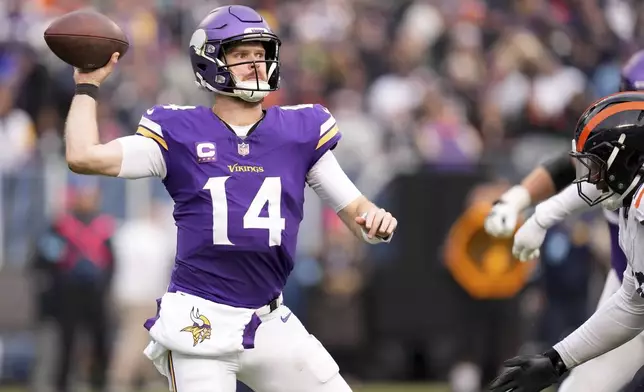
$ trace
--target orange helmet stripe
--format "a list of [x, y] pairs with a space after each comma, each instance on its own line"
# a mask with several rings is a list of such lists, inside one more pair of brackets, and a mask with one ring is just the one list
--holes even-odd
[[591, 119], [584, 127], [577, 141], [576, 148], [577, 152], [581, 152], [584, 145], [590, 134], [602, 121], [615, 114], [630, 110], [644, 110], [644, 101], [636, 101], [634, 102], [626, 102], [613, 105], [600, 112]]
[[640, 206], [640, 202], [641, 204], [642, 197], [644, 194], [644, 187], [643, 187], [639, 190], [639, 194], [637, 196], [635, 206], [637, 208], [641, 207]]

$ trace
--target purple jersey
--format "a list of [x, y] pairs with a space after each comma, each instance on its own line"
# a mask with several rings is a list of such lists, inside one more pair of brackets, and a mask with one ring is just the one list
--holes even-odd
[[162, 149], [167, 168], [167, 175], [163, 182], [174, 203], [174, 216], [178, 230], [176, 262], [172, 273], [169, 291], [182, 291], [231, 306], [252, 308], [264, 306], [280, 294], [292, 269], [299, 226], [303, 216], [304, 190], [308, 171], [322, 155], [336, 145], [341, 136], [334, 119], [327, 109], [319, 105], [306, 105], [267, 108], [263, 118], [244, 139], [239, 137], [207, 107], [183, 107], [170, 105], [153, 107], [143, 116], [137, 134], [154, 139]]

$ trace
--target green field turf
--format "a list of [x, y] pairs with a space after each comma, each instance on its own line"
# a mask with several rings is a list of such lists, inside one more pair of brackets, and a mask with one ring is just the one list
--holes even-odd
[[355, 387], [353, 392], [449, 392], [449, 389], [445, 386], [437, 384], [378, 384], [376, 385], [366, 385], [363, 387]]

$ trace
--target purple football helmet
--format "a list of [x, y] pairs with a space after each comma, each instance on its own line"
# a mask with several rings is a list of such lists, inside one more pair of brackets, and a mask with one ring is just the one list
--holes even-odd
[[[251, 8], [237, 5], [219, 7], [211, 11], [205, 19], [199, 24], [190, 41], [190, 57], [197, 85], [219, 94], [237, 97], [249, 102], [258, 102], [270, 92], [278, 89], [280, 80], [279, 69], [279, 50], [281, 43], [279, 39], [272, 31], [261, 15]], [[224, 56], [227, 45], [241, 42], [261, 42], [266, 52], [264, 60], [255, 60], [240, 62], [233, 64], [227, 64]], [[234, 65], [251, 64], [266, 63], [267, 81], [260, 80], [255, 68], [256, 78], [251, 81], [238, 81], [229, 68]]]
[[644, 90], [644, 50], [642, 50], [637, 52], [628, 60], [621, 73], [620, 92], [628, 91], [635, 91]]

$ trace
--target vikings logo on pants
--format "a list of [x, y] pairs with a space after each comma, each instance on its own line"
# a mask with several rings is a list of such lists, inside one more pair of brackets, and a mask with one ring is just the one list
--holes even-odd
[[193, 307], [190, 314], [190, 317], [193, 322], [193, 326], [188, 326], [182, 329], [181, 328], [181, 332], [188, 332], [192, 333], [194, 342], [193, 347], [207, 339], [210, 339], [211, 335], [211, 324], [209, 320], [206, 316], [199, 314], [199, 309], [197, 309], [195, 313], [195, 308]]

